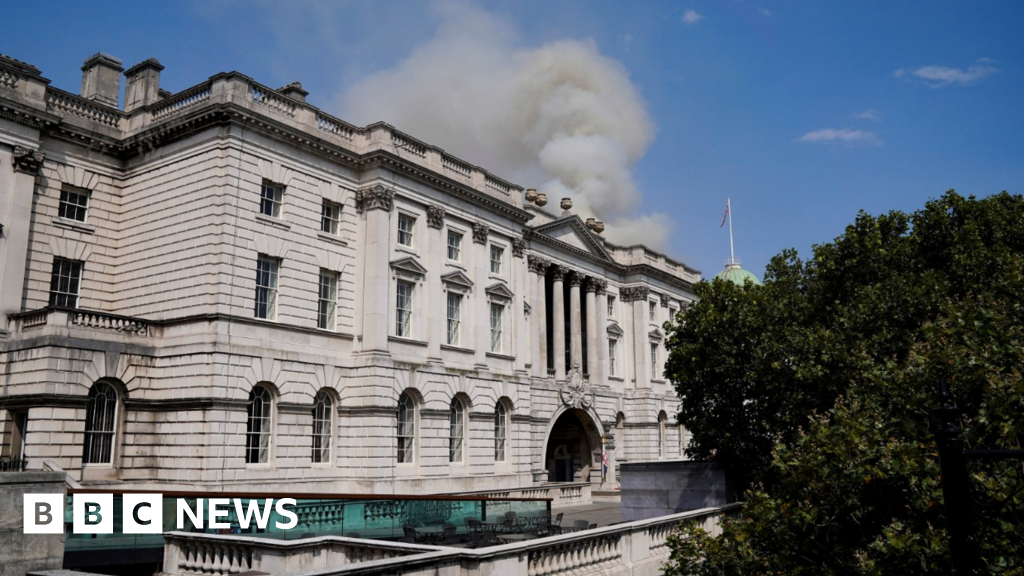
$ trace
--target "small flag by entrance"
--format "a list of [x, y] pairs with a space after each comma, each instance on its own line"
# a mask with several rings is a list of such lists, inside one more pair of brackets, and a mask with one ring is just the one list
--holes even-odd
[[729, 215], [730, 209], [730, 203], [727, 199], [727, 204], [725, 209], [725, 213], [723, 215], [723, 219], [720, 225], [720, 228], [724, 226]]
[[606, 479], [609, 467], [607, 453], [603, 444], [602, 447], [602, 478], [603, 482]]

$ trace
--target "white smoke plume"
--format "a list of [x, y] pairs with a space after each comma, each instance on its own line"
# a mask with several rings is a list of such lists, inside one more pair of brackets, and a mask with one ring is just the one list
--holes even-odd
[[416, 137], [435, 144], [494, 173], [547, 194], [555, 210], [561, 197], [572, 197], [575, 213], [606, 220], [610, 240], [623, 243], [643, 242], [657, 248], [664, 244], [672, 223], [666, 215], [635, 215], [640, 196], [630, 171], [652, 141], [654, 130], [637, 89], [622, 65], [600, 53], [594, 42], [587, 40], [559, 40], [536, 47], [520, 46], [514, 28], [472, 4], [444, 2], [433, 5], [440, 22], [433, 38], [418, 46], [396, 66], [371, 74], [350, 87], [339, 104], [349, 118], [362, 124], [383, 120]]

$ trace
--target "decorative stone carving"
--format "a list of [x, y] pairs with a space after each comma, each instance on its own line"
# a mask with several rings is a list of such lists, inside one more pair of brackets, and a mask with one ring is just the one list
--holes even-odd
[[571, 369], [566, 373], [566, 380], [559, 389], [560, 398], [566, 406], [577, 409], [589, 407], [593, 405], [595, 396], [594, 392], [589, 385], [589, 381], [583, 377], [580, 367], [579, 362], [574, 362]]
[[585, 291], [589, 293], [590, 292], [595, 292], [596, 294], [597, 288], [596, 284], [597, 278], [592, 277], [587, 276], [585, 286]]
[[521, 238], [512, 238], [512, 251], [514, 257], [523, 258], [525, 254], [525, 250], [526, 244], [525, 240]]
[[480, 244], [487, 244], [490, 229], [487, 225], [479, 223], [474, 223], [472, 233], [474, 242]]
[[602, 279], [596, 279], [591, 279], [597, 295], [607, 295], [607, 281]]
[[545, 274], [550, 262], [544, 259], [534, 255], [530, 255], [527, 257], [528, 269], [532, 272], [541, 275]]
[[570, 211], [573, 205], [571, 198], [562, 198], [559, 206], [563, 209], [562, 216], [567, 216], [571, 214]]
[[525, 198], [527, 202], [532, 203], [536, 201], [539, 195], [536, 189], [527, 189], [525, 194]]
[[356, 192], [356, 204], [359, 212], [368, 211], [376, 209], [380, 209], [386, 211], [391, 211], [395, 194], [394, 190], [387, 189], [382, 185], [377, 185]]
[[38, 174], [46, 154], [37, 150], [32, 150], [16, 144], [13, 151], [13, 162], [15, 171], [34, 175]]
[[637, 286], [633, 287], [624, 287], [620, 289], [620, 299], [624, 302], [631, 302], [645, 300], [649, 299], [650, 289], [646, 286]]
[[446, 214], [446, 210], [443, 206], [437, 205], [429, 205], [427, 208], [427, 222], [429, 227], [439, 229], [443, 228], [444, 222], [444, 218]]
[[578, 287], [581, 286], [584, 276], [578, 272], [572, 271], [568, 275], [570, 286]]
[[556, 264], [551, 264], [550, 267], [553, 281], [563, 281], [568, 270], [564, 267]]
[[668, 294], [661, 294], [660, 297], [660, 302], [662, 307], [664, 308], [668, 308], [670, 303], [670, 298]]
[[538, 207], [542, 207], [546, 205], [548, 201], [546, 194], [540, 193], [534, 202]]

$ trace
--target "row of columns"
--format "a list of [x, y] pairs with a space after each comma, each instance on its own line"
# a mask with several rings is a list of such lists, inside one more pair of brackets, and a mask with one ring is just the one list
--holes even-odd
[[[535, 276], [532, 298], [537, 337], [532, 344], [533, 371], [536, 376], [544, 378], [548, 376], [548, 355], [552, 355], [555, 380], [564, 380], [571, 363], [579, 363], [583, 368], [583, 326], [585, 321], [587, 340], [586, 364], [591, 382], [605, 382], [607, 375], [607, 342], [602, 333], [607, 324], [607, 282], [602, 279], [587, 276], [531, 254], [528, 259], [528, 268]], [[552, 349], [548, 350], [547, 342], [548, 338], [546, 276], [550, 270], [552, 281], [552, 320], [551, 325]], [[566, 361], [566, 317], [567, 313], [570, 335], [569, 366]], [[581, 301], [581, 288], [585, 291], [587, 318], [583, 319]], [[564, 284], [569, 281], [569, 296], [568, 311], [566, 306]]]

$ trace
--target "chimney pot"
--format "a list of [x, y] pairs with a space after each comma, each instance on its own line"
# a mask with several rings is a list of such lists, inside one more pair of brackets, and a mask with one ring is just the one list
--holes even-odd
[[124, 70], [121, 60], [108, 54], [99, 52], [85, 60], [82, 69], [83, 74], [80, 95], [84, 98], [95, 101], [108, 106], [117, 107], [120, 93], [120, 74]]

